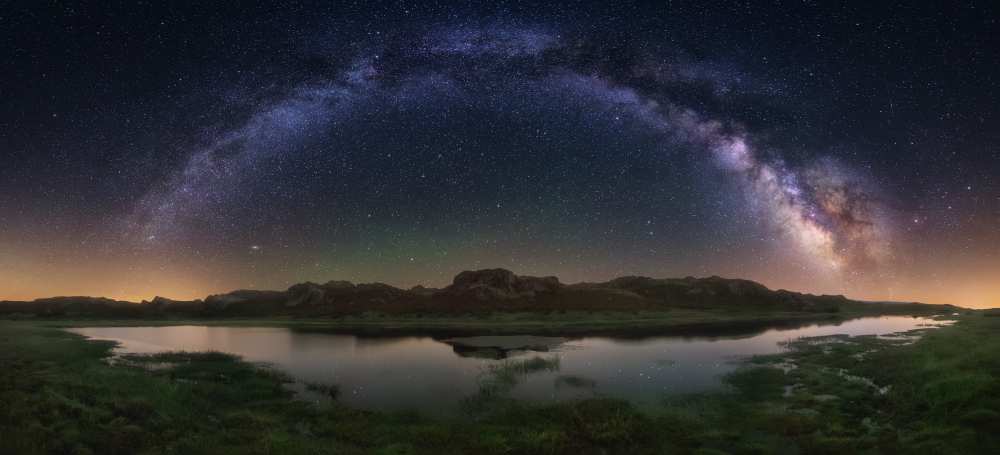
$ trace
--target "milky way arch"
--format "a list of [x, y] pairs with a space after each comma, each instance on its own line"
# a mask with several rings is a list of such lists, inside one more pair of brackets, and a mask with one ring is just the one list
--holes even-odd
[[218, 209], [237, 193], [247, 178], [256, 174], [270, 157], [297, 151], [297, 145], [353, 119], [376, 103], [398, 105], [431, 103], [444, 96], [489, 105], [510, 94], [511, 87], [528, 87], [546, 94], [581, 98], [627, 116], [642, 127], [662, 136], [664, 144], [684, 144], [738, 179], [755, 209], [800, 252], [819, 266], [844, 273], [862, 273], [888, 258], [891, 243], [885, 214], [854, 172], [833, 160], [819, 160], [807, 168], [794, 168], [761, 153], [761, 147], [745, 129], [672, 101], [671, 88], [691, 85], [706, 86], [723, 97], [730, 81], [723, 75], [676, 61], [636, 55], [623, 60], [594, 44], [532, 27], [496, 25], [488, 27], [442, 29], [400, 44], [382, 44], [361, 55], [340, 70], [296, 85], [280, 98], [262, 105], [240, 126], [212, 136], [205, 146], [191, 153], [182, 168], [142, 197], [126, 220], [127, 237], [135, 244], [149, 246], [183, 237], [188, 224], [197, 219], [213, 218], [216, 223], [226, 222]]

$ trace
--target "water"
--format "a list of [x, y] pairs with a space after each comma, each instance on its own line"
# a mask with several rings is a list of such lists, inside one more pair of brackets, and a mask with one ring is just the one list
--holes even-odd
[[[505, 376], [504, 391], [512, 397], [540, 402], [595, 396], [609, 396], [627, 399], [641, 406], [654, 405], [665, 395], [705, 391], [721, 387], [721, 375], [737, 368], [739, 360], [754, 355], [781, 352], [781, 342], [797, 338], [837, 334], [860, 335], [883, 335], [941, 323], [929, 319], [899, 316], [854, 319], [835, 325], [812, 325], [791, 329], [772, 329], [738, 337], [668, 336], [628, 339], [601, 337], [568, 338], [513, 336], [470, 337], [444, 340], [423, 336], [374, 337], [297, 331], [286, 328], [195, 326], [139, 327], [93, 327], [69, 329], [90, 338], [117, 341], [119, 353], [148, 353], [179, 350], [196, 351], [213, 350], [238, 354], [250, 361], [267, 363], [288, 373], [300, 382], [296, 388], [304, 391], [303, 383], [333, 384], [340, 388], [339, 400], [360, 408], [386, 410], [415, 410], [436, 415], [458, 411], [464, 398], [475, 397], [484, 383], [494, 382], [502, 372], [514, 368], [518, 373]], [[306, 399], [319, 399], [317, 394], [305, 394]]]

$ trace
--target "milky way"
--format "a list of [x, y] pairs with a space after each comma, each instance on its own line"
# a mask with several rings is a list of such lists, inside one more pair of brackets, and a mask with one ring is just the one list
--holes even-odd
[[528, 275], [556, 275], [567, 282], [604, 280], [629, 274], [659, 277], [722, 275], [756, 280], [770, 287], [864, 298], [1000, 305], [1000, 146], [1000, 87], [995, 4], [969, 1], [958, 7], [909, 2], [791, 2], [774, 9], [750, 3], [665, 2], [351, 2], [304, 2], [97, 4], [84, 8], [38, 2], [0, 17], [5, 74], [0, 83], [0, 299], [83, 294], [138, 300], [159, 295], [189, 299], [239, 288], [280, 289], [305, 280], [381, 281], [398, 286], [444, 286], [461, 270], [498, 266]]
[[[680, 63], [651, 70], [649, 61], [637, 60], [609, 71], [575, 65], [587, 43], [567, 45], [561, 35], [511, 26], [496, 26], [485, 28], [457, 28], [440, 30], [412, 40], [418, 44], [361, 53], [347, 68], [327, 79], [296, 87], [284, 98], [263, 107], [238, 128], [218, 135], [206, 148], [194, 152], [183, 168], [157, 189], [143, 197], [128, 221], [130, 233], [149, 244], [183, 236], [185, 219], [212, 217], [224, 224], [226, 199], [241, 191], [241, 181], [253, 179], [270, 155], [294, 153], [306, 137], [323, 134], [338, 122], [349, 122], [375, 98], [396, 107], [407, 104], [435, 103], [448, 93], [471, 103], [490, 103], [491, 98], [519, 95], [519, 89], [544, 97], [556, 93], [593, 100], [609, 111], [625, 114], [642, 126], [662, 135], [665, 142], [685, 144], [693, 160], [710, 159], [740, 180], [749, 200], [771, 225], [815, 265], [839, 272], [857, 273], [878, 265], [889, 253], [891, 243], [888, 225], [879, 213], [878, 202], [846, 167], [823, 159], [804, 169], [790, 168], [777, 159], [762, 159], [749, 132], [737, 124], [714, 120], [671, 100], [663, 82], [729, 84], [718, 75], [701, 77], [698, 71]], [[605, 55], [587, 55], [587, 60], [600, 59]], [[641, 84], [641, 91], [629, 84]]]

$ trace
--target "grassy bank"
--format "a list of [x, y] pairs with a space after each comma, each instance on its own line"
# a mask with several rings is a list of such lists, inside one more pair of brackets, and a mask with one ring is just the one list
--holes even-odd
[[941, 312], [940, 308], [927, 307], [924, 312], [901, 306], [899, 312], [888, 311], [883, 307], [875, 308], [863, 306], [857, 308], [849, 307], [837, 313], [709, 310], [674, 309], [668, 311], [592, 312], [575, 311], [559, 312], [500, 312], [458, 315], [390, 315], [371, 313], [335, 318], [302, 318], [278, 317], [256, 318], [144, 319], [78, 319], [70, 320], [34, 318], [38, 323], [57, 327], [80, 326], [147, 326], [180, 325], [267, 326], [285, 327], [305, 331], [338, 332], [372, 335], [401, 335], [412, 334], [449, 336], [490, 334], [499, 335], [525, 334], [562, 336], [583, 335], [613, 335], [622, 337], [689, 333], [719, 335], [756, 333], [767, 329], [780, 327], [791, 328], [817, 323], [834, 323], [860, 317], [897, 314], [908, 315], [931, 315]]
[[408, 413], [377, 413], [349, 409], [335, 402], [320, 406], [291, 399], [280, 374], [220, 353], [177, 353], [123, 359], [109, 366], [109, 343], [89, 341], [39, 322], [0, 322], [0, 453], [713, 453], [997, 453], [1000, 422], [1000, 317], [966, 314], [955, 326], [933, 331], [911, 345], [909, 338], [883, 339], [868, 337], [815, 339], [793, 343], [789, 354], [759, 358], [727, 377], [728, 391], [705, 395], [674, 397], [652, 412], [640, 412], [625, 402], [599, 399], [549, 406], [535, 406], [504, 399], [502, 390], [526, 370], [549, 367], [544, 358], [504, 366], [483, 382], [483, 395], [460, 419], [435, 420]]

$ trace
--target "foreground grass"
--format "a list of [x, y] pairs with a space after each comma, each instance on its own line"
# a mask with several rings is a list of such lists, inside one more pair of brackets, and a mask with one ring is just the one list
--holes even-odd
[[597, 399], [542, 407], [494, 397], [521, 374], [548, 367], [552, 360], [538, 359], [503, 366], [485, 379], [484, 391], [493, 395], [454, 420], [433, 420], [409, 413], [378, 413], [350, 409], [335, 402], [319, 406], [291, 399], [282, 375], [222, 353], [172, 353], [150, 356], [133, 356], [108, 365], [110, 343], [89, 341], [52, 327], [30, 322], [0, 322], [0, 453], [657, 453], [999, 453], [1000, 417], [1000, 318], [976, 314], [964, 316], [955, 326], [932, 331], [917, 342], [869, 337], [815, 339], [791, 343], [789, 354], [759, 358], [725, 379], [730, 389], [720, 393], [672, 398], [655, 411], [641, 412], [621, 400]]

